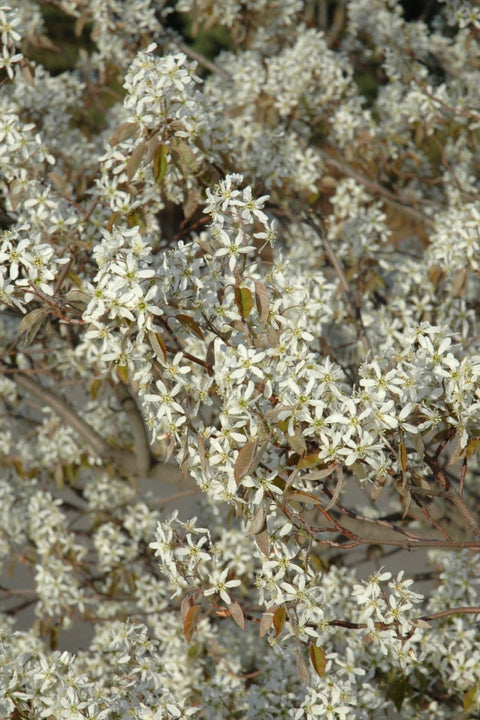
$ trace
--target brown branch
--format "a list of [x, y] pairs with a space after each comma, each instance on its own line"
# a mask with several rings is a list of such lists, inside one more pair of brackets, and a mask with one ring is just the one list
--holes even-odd
[[349, 285], [342, 267], [331, 246], [327, 238], [327, 234], [322, 220], [320, 226], [309, 216], [305, 221], [308, 225], [314, 229], [322, 241], [327, 258], [337, 275], [345, 295], [353, 317], [356, 321], [358, 335], [362, 342], [366, 353], [370, 350], [370, 344], [366, 330], [363, 321], [360, 308]]
[[129, 425], [133, 436], [138, 472], [143, 476], [147, 475], [152, 465], [152, 457], [149, 439], [143, 418], [132, 391], [125, 383], [121, 382], [115, 386], [115, 392], [125, 413], [127, 414], [129, 421]]
[[446, 475], [439, 465], [437, 458], [424, 454], [425, 460], [432, 471], [436, 480], [437, 480], [444, 491], [443, 496], [452, 502], [465, 520], [467, 524], [472, 530], [473, 535], [480, 538], [480, 525], [477, 518], [475, 518], [473, 514], [461, 496], [454, 488]]
[[[110, 445], [61, 397], [38, 382], [31, 376], [23, 372], [16, 372], [11, 375], [17, 385], [38, 399], [42, 405], [50, 408], [68, 425], [75, 431], [80, 439], [87, 445], [92, 453], [106, 462], [113, 464], [123, 473], [130, 475], [137, 475], [137, 465], [135, 455], [126, 451], [115, 448]], [[9, 368], [2, 364], [4, 373], [8, 373]]]
[[352, 178], [365, 187], [374, 194], [383, 198], [385, 202], [415, 220], [432, 229], [435, 224], [432, 218], [413, 207], [400, 195], [395, 195], [381, 185], [363, 175], [346, 163], [333, 157], [325, 150], [319, 149], [320, 155], [326, 165], [329, 165], [342, 174]]

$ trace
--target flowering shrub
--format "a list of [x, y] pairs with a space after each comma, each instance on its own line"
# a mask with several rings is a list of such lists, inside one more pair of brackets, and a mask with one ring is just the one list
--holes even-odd
[[[312, 12], [316, 4], [272, 0], [177, 2], [196, 24], [221, 25], [230, 41], [212, 61], [185, 44], [163, 0], [138, 0], [134, 3], [59, 0], [54, 4], [74, 22], [77, 36], [87, 27], [94, 49], [82, 48], [72, 69], [55, 75], [32, 57], [32, 47], [56, 51], [39, 6], [31, 0], [0, 4], [0, 159], [1, 513], [0, 716], [7, 718], [152, 718], [359, 719], [480, 717], [478, 455], [480, 448], [479, 262], [480, 12], [473, 3], [445, 0], [424, 20], [408, 18], [394, 0], [333, 2], [330, 20]], [[165, 509], [187, 494], [196, 496], [197, 517]], [[86, 638], [75, 648], [66, 645], [66, 631], [80, 627]], [[362, 95], [362, 73], [368, 67], [375, 92]], [[160, 499], [157, 487], [173, 484], [172, 497]], [[19, 566], [29, 569], [30, 582], [17, 582]]]

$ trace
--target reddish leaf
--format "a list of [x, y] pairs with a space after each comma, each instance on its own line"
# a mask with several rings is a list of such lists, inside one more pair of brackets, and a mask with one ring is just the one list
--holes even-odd
[[126, 122], [119, 126], [114, 133], [110, 141], [111, 148], [120, 142], [122, 142], [132, 137], [136, 133], [137, 129], [136, 123], [132, 123]]
[[142, 142], [134, 149], [127, 163], [126, 168], [127, 174], [127, 178], [129, 182], [133, 179], [139, 167], [145, 152], [146, 146], [144, 142]]
[[245, 620], [243, 611], [240, 605], [237, 601], [232, 601], [228, 607], [230, 615], [237, 625], [243, 630], [245, 630]]
[[240, 450], [236, 459], [234, 469], [234, 476], [237, 486], [241, 481], [249, 472], [252, 468], [254, 463], [255, 454], [257, 446], [257, 440], [250, 440]]
[[150, 331], [148, 334], [151, 346], [155, 353], [157, 357], [162, 359], [165, 363], [167, 359], [167, 352], [165, 343], [161, 335], [157, 333]]
[[185, 614], [183, 626], [185, 639], [189, 643], [198, 623], [199, 615], [201, 610], [201, 606], [195, 604], [188, 608]]
[[317, 646], [313, 644], [310, 644], [309, 649], [309, 654], [311, 662], [317, 674], [320, 678], [324, 676], [326, 665], [326, 657], [325, 652], [322, 648]]
[[286, 608], [282, 605], [276, 609], [274, 613], [272, 622], [274, 627], [276, 636], [278, 636], [282, 631], [285, 624], [287, 615]]
[[407, 469], [407, 451], [406, 447], [404, 443], [401, 443], [400, 448], [400, 462], [403, 474], [404, 473], [405, 473]]
[[23, 349], [32, 344], [43, 325], [45, 319], [48, 314], [48, 309], [44, 307], [37, 308], [24, 315], [19, 326], [19, 332], [21, 336], [19, 344], [19, 348]]
[[266, 528], [266, 519], [265, 512], [263, 506], [259, 506], [247, 530], [247, 535], [255, 535], [262, 531]]
[[267, 611], [262, 614], [260, 621], [259, 635], [260, 639], [264, 637], [272, 625], [273, 621], [274, 613], [270, 611]]
[[265, 529], [255, 535], [255, 540], [258, 547], [267, 558], [269, 554], [269, 536], [267, 530], [265, 526]]
[[175, 316], [178, 321], [185, 327], [189, 328], [199, 339], [204, 339], [204, 335], [202, 330], [200, 326], [192, 317], [185, 314], [180, 313]]
[[262, 321], [266, 323], [268, 319], [270, 306], [268, 293], [267, 289], [264, 284], [257, 280], [255, 280], [255, 298], [257, 311]]
[[303, 657], [300, 647], [297, 647], [297, 658], [296, 656], [297, 664], [297, 669], [300, 679], [306, 684], [310, 684], [310, 676], [307, 665]]

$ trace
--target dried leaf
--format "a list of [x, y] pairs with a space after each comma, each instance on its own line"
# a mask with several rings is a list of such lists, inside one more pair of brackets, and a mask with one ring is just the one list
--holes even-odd
[[230, 615], [237, 625], [243, 630], [245, 630], [245, 619], [243, 611], [240, 605], [237, 601], [232, 600], [228, 607]]
[[249, 472], [253, 466], [255, 454], [257, 446], [257, 440], [250, 440], [240, 450], [235, 461], [234, 472], [234, 476], [237, 486], [241, 481]]
[[292, 436], [287, 434], [286, 438], [289, 444], [293, 451], [303, 456], [306, 450], [306, 443], [301, 428], [297, 428]]
[[27, 62], [22, 62], [21, 65], [21, 73], [24, 79], [31, 87], [35, 87], [35, 83], [33, 75], [31, 71], [30, 66]]
[[11, 206], [13, 211], [16, 211], [18, 205], [20, 201], [23, 194], [23, 184], [18, 180], [13, 180], [9, 186], [9, 194]]
[[253, 307], [253, 297], [251, 292], [248, 288], [236, 286], [234, 292], [236, 304], [239, 312], [243, 320], [246, 320], [250, 313]]
[[268, 319], [270, 306], [268, 293], [267, 289], [264, 284], [257, 280], [255, 280], [255, 298], [257, 311], [262, 322], [266, 323]]
[[312, 481], [321, 480], [327, 477], [332, 474], [332, 473], [335, 468], [335, 464], [333, 463], [325, 468], [319, 470], [315, 470], [308, 473], [304, 476], [304, 479]]
[[197, 435], [197, 449], [199, 454], [201, 469], [204, 476], [207, 474], [206, 455], [205, 448], [205, 444], [203, 436], [199, 432]]
[[324, 676], [326, 665], [326, 656], [325, 652], [322, 648], [317, 646], [313, 644], [310, 644], [308, 649], [311, 662], [317, 674], [320, 678]]

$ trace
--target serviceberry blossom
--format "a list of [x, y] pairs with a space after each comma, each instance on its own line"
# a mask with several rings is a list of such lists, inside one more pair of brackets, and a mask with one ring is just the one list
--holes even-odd
[[479, 10], [469, 0], [422, 4], [417, 13], [396, 0], [348, 0], [323, 13], [323, 4], [292, 0], [178, 0], [174, 10], [162, 0], [116, 3], [97, 0], [60, 0], [46, 10], [37, 0], [0, 3], [0, 708], [0, 717], [36, 718], [296, 720], [476, 717], [480, 711], [479, 591], [480, 511], [478, 492], [480, 419], [478, 131], [480, 127]]

